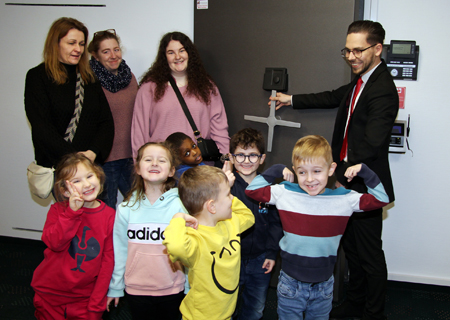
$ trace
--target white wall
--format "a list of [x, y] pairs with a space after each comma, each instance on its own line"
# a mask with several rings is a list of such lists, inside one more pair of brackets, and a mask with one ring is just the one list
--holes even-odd
[[[25, 75], [28, 70], [41, 62], [44, 42], [49, 28], [53, 21], [62, 16], [73, 17], [85, 23], [90, 32], [90, 39], [95, 31], [114, 28], [121, 38], [124, 49], [123, 56], [138, 79], [149, 68], [155, 57], [160, 38], [167, 32], [178, 30], [193, 38], [193, 2], [185, 0], [160, 1], [152, 0], [127, 1], [111, 0], [96, 1], [88, 0], [81, 1], [53, 0], [35, 0], [28, 3], [60, 3], [107, 4], [102, 8], [58, 7], [38, 7], [6, 6], [4, 0], [0, 4], [0, 98], [0, 109], [2, 113], [0, 120], [0, 199], [1, 203], [0, 216], [0, 235], [23, 238], [40, 239], [41, 233], [16, 230], [12, 228], [21, 228], [42, 230], [46, 215], [51, 201], [32, 197], [28, 189], [26, 174], [26, 167], [34, 158], [31, 134], [25, 113], [23, 99]], [[17, 0], [8, 2], [22, 2]]]
[[[446, 139], [450, 132], [448, 121], [450, 117], [448, 79], [450, 64], [446, 59], [450, 48], [450, 42], [447, 33], [450, 28], [450, 20], [447, 16], [450, 9], [449, 0], [412, 1], [408, 0], [366, 0], [372, 7], [372, 15], [387, 29], [386, 42], [392, 40], [416, 40], [420, 48], [418, 81], [396, 81], [397, 86], [406, 87], [406, 108], [400, 111], [398, 118], [404, 120], [411, 114], [410, 145], [414, 152], [414, 156], [409, 152], [403, 155], [391, 155], [390, 159], [396, 195], [395, 204], [385, 211], [383, 239], [390, 279], [396, 280], [445, 285], [450, 285], [450, 234], [447, 230], [450, 225], [450, 211], [447, 207], [445, 190], [450, 177], [446, 165], [450, 157]], [[116, 0], [102, 2], [108, 7], [101, 9], [61, 8], [30, 8], [5, 6], [2, 1], [0, 12], [0, 71], [0, 109], [2, 113], [0, 120], [0, 182], [0, 198], [2, 205], [0, 212], [0, 235], [36, 239], [40, 239], [40, 233], [12, 230], [13, 227], [42, 229], [50, 201], [40, 201], [30, 196], [25, 175], [26, 167], [33, 158], [30, 130], [27, 123], [23, 103], [23, 90], [26, 71], [40, 62], [44, 40], [50, 24], [59, 16], [71, 16], [85, 22], [91, 32], [115, 27], [125, 46], [124, 57], [138, 78], [149, 67], [154, 58], [158, 42], [162, 34], [169, 31], [179, 30], [193, 36], [193, 1], [183, 0], [162, 1], [150, 0], [133, 1], [125, 4]], [[87, 0], [82, 3], [95, 3]]]
[[450, 286], [450, 231], [450, 213], [447, 202], [448, 185], [450, 176], [447, 166], [450, 156], [448, 145], [450, 110], [449, 106], [450, 94], [448, 76], [450, 72], [450, 64], [447, 59], [450, 48], [448, 33], [450, 29], [450, 20], [447, 15], [450, 10], [450, 2], [445, 0], [415, 1], [405, 0], [378, 0], [378, 20], [386, 30], [386, 44], [391, 40], [415, 40], [420, 47], [418, 81], [396, 81], [397, 87], [406, 87], [405, 109], [399, 112], [398, 119], [406, 120], [409, 113], [411, 118], [410, 146], [414, 153], [408, 152], [403, 155], [390, 155], [391, 169], [393, 176], [396, 198], [394, 207], [388, 210], [384, 223], [383, 238], [390, 279], [405, 281], [445, 285]]

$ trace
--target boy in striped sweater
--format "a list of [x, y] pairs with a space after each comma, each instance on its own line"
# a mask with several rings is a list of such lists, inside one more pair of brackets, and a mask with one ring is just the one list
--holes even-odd
[[[332, 160], [331, 148], [326, 139], [320, 136], [305, 136], [297, 141], [292, 154], [293, 169], [299, 183], [293, 183], [294, 175], [283, 165], [274, 165], [253, 180], [246, 190], [246, 194], [255, 200], [275, 205], [279, 211], [284, 234], [280, 242], [282, 265], [277, 289], [278, 299], [278, 314], [280, 320], [300, 320], [304, 319], [327, 320], [332, 307], [333, 286], [334, 282], [333, 272], [340, 240], [352, 213], [378, 209], [388, 204], [388, 197], [377, 175], [363, 163], [347, 168], [345, 175], [350, 181], [357, 176], [363, 178], [369, 192], [363, 194], [341, 187], [333, 190], [326, 188], [328, 177], [333, 175], [336, 165]], [[282, 177], [287, 180], [277, 185], [272, 185], [275, 179]]]

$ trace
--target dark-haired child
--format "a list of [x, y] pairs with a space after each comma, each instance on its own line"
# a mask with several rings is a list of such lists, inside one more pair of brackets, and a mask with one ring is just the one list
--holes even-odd
[[201, 151], [198, 147], [196, 143], [187, 135], [181, 132], [175, 132], [167, 137], [166, 142], [170, 147], [175, 158], [176, 171], [176, 175], [179, 179], [182, 173], [187, 170], [193, 167], [200, 165], [204, 165]]
[[258, 169], [265, 159], [265, 142], [261, 132], [251, 128], [245, 128], [233, 135], [230, 142], [230, 160], [234, 167], [235, 182], [231, 189], [231, 193], [238, 198], [251, 210], [255, 217], [255, 225], [241, 235], [241, 259], [240, 284], [238, 309], [232, 319], [253, 320], [258, 320], [262, 318], [268, 289], [270, 283], [271, 275], [279, 249], [279, 241], [283, 234], [279, 216], [276, 207], [252, 199], [245, 194], [245, 190], [258, 174]]

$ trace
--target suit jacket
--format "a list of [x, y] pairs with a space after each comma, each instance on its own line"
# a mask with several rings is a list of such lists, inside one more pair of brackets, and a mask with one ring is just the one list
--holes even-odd
[[344, 176], [347, 167], [363, 162], [379, 176], [389, 197], [390, 202], [394, 201], [394, 194], [388, 159], [389, 142], [393, 125], [398, 112], [399, 100], [396, 87], [384, 61], [382, 61], [369, 78], [357, 102], [349, 124], [348, 133], [348, 145], [347, 162], [340, 161], [340, 152], [342, 145], [352, 91], [357, 81], [357, 77], [350, 83], [335, 90], [314, 94], [301, 94], [292, 96], [294, 109], [319, 108], [339, 108], [337, 113], [331, 146], [334, 160], [338, 165], [336, 171], [336, 176], [339, 182], [349, 188], [359, 192], [367, 192], [363, 180], [357, 177], [349, 184]]

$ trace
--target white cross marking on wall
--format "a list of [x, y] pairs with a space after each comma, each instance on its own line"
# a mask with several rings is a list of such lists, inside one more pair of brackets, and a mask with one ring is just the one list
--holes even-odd
[[[265, 118], [256, 116], [244, 115], [245, 120], [253, 121], [262, 123], [266, 123], [269, 127], [268, 138], [267, 152], [271, 152], [272, 148], [273, 136], [274, 132], [274, 128], [276, 125], [299, 128], [301, 127], [301, 123], [299, 123], [288, 121], [280, 120], [275, 118], [276, 101], [271, 101], [271, 104], [269, 117]], [[272, 90], [272, 97], [276, 97], [276, 90]]]

